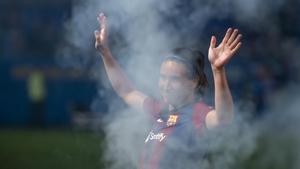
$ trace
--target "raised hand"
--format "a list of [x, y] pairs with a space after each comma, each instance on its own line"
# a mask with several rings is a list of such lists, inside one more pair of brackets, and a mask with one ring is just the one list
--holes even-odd
[[242, 35], [240, 34], [238, 34], [238, 29], [233, 30], [232, 28], [229, 28], [226, 33], [221, 43], [216, 47], [216, 45], [217, 41], [215, 36], [212, 36], [211, 39], [208, 56], [213, 70], [221, 70], [225, 65], [238, 50], [241, 46], [242, 43], [241, 42]]
[[95, 36], [95, 48], [100, 51], [103, 49], [107, 48], [108, 47], [107, 42], [107, 38], [108, 34], [106, 28], [106, 16], [102, 13], [100, 13], [97, 17], [97, 19], [99, 23], [100, 26], [100, 30], [101, 31], [97, 30], [94, 32]]

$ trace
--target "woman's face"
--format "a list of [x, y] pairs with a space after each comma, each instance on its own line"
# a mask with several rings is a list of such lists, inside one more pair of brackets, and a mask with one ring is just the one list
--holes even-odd
[[194, 99], [194, 93], [196, 85], [196, 84], [195, 80], [189, 79], [188, 76], [188, 71], [185, 65], [179, 62], [178, 62], [171, 60], [167, 60], [162, 63], [160, 70], [160, 74], [159, 85], [161, 95], [166, 102], [176, 107], [184, 105]]

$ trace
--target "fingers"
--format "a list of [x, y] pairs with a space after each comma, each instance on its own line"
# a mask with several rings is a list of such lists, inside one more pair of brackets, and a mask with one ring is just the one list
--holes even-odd
[[100, 40], [100, 32], [97, 30], [95, 30], [94, 33], [96, 40]]
[[95, 34], [96, 40], [101, 41], [105, 40], [106, 36], [107, 36], [106, 33], [107, 35], [106, 30], [106, 15], [105, 17], [104, 13], [99, 13], [97, 17], [97, 20], [100, 26], [100, 30], [98, 32], [98, 30], [94, 32]]
[[239, 30], [237, 29], [232, 30], [230, 27], [227, 31], [225, 36], [222, 42], [228, 46], [231, 51], [232, 49], [232, 53], [234, 53], [240, 48], [241, 44], [242, 34], [238, 34]]
[[105, 17], [104, 13], [101, 13], [97, 16], [97, 20], [99, 24], [101, 29], [102, 29], [106, 27], [106, 15]]
[[230, 29], [227, 29], [227, 31], [222, 41], [222, 43], [226, 44], [229, 39], [231, 34], [232, 34], [232, 28], [228, 28]]
[[233, 56], [235, 53], [236, 53], [241, 46], [242, 44], [240, 41], [232, 50], [231, 52]]
[[238, 29], [234, 29], [233, 33], [231, 34], [229, 40], [228, 38], [227, 44], [230, 46], [233, 41], [235, 40], [238, 33]]
[[97, 30], [94, 31], [95, 36], [99, 36], [100, 32]]
[[240, 34], [238, 34], [238, 35], [230, 45], [229, 47], [231, 50], [234, 49], [241, 40], [242, 39], [242, 35]]
[[214, 36], [211, 37], [210, 48], [215, 48], [216, 44], [216, 37]]

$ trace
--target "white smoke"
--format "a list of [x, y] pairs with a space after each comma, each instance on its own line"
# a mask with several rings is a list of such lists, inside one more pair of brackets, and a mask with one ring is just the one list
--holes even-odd
[[[112, 52], [132, 81], [136, 84], [137, 88], [153, 96], [160, 96], [157, 92], [157, 80], [161, 57], [172, 48], [180, 46], [197, 46], [206, 54], [210, 35], [204, 35], [203, 32], [211, 32], [207, 29], [212, 19], [232, 18], [254, 30], [272, 28], [272, 35], [279, 35], [278, 29], [278, 20], [272, 17], [280, 8], [284, 1], [230, 0], [213, 1], [195, 0], [186, 1], [172, 0], [168, 1], [150, 0], [97, 0], [90, 0], [76, 3], [73, 8], [71, 20], [66, 23], [66, 41], [57, 55], [59, 62], [62, 66], [84, 69], [90, 69], [92, 77], [100, 79], [99, 82], [109, 87], [98, 53], [93, 52], [94, 40], [93, 33], [98, 27], [96, 17], [99, 12], [104, 12], [107, 16], [110, 34], [109, 38]], [[273, 105], [277, 105], [276, 109], [268, 110], [269, 115], [256, 123], [238, 119], [234, 125], [213, 131], [204, 138], [203, 143], [211, 153], [210, 161], [202, 161], [201, 166], [218, 169], [235, 168], [267, 168], [275, 163], [280, 167], [287, 168], [287, 161], [293, 163], [295, 169], [299, 164], [284, 158], [294, 153], [289, 149], [298, 153], [299, 143], [298, 132], [300, 128], [298, 121], [300, 117], [299, 112], [299, 98], [296, 94], [292, 99], [290, 94], [298, 90], [297, 88], [290, 88], [281, 94], [277, 93], [272, 97], [283, 101], [268, 100]], [[136, 112], [132, 110], [124, 110], [107, 117], [104, 121], [107, 138], [107, 145], [106, 158], [109, 163], [109, 168], [138, 168], [138, 161], [146, 134], [149, 127], [147, 117], [140, 112]], [[299, 70], [299, 63], [297, 57], [299, 53], [299, 41], [286, 40], [281, 46], [282, 51], [291, 54], [294, 61], [291, 64], [294, 70]], [[243, 111], [237, 109], [237, 115], [250, 114]], [[260, 46], [265, 43], [263, 38], [255, 44]], [[290, 146], [295, 144], [295, 149], [283, 147], [281, 144]], [[245, 46], [245, 51], [251, 52], [251, 48]], [[117, 102], [113, 103], [109, 106], [114, 107]], [[213, 28], [211, 34], [215, 33]], [[263, 46], [260, 50], [264, 51]]]

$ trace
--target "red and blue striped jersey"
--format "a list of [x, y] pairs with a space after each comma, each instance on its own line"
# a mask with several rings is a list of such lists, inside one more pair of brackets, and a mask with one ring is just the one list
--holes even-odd
[[140, 168], [143, 169], [190, 169], [196, 168], [198, 159], [200, 159], [205, 153], [197, 143], [202, 134], [206, 128], [205, 123], [206, 114], [213, 109], [202, 102], [198, 102], [181, 108], [173, 112], [169, 112], [165, 104], [156, 100], [151, 98], [147, 98], [144, 103], [144, 111], [151, 114], [153, 118], [153, 126], [145, 140], [144, 150], [142, 154]]

